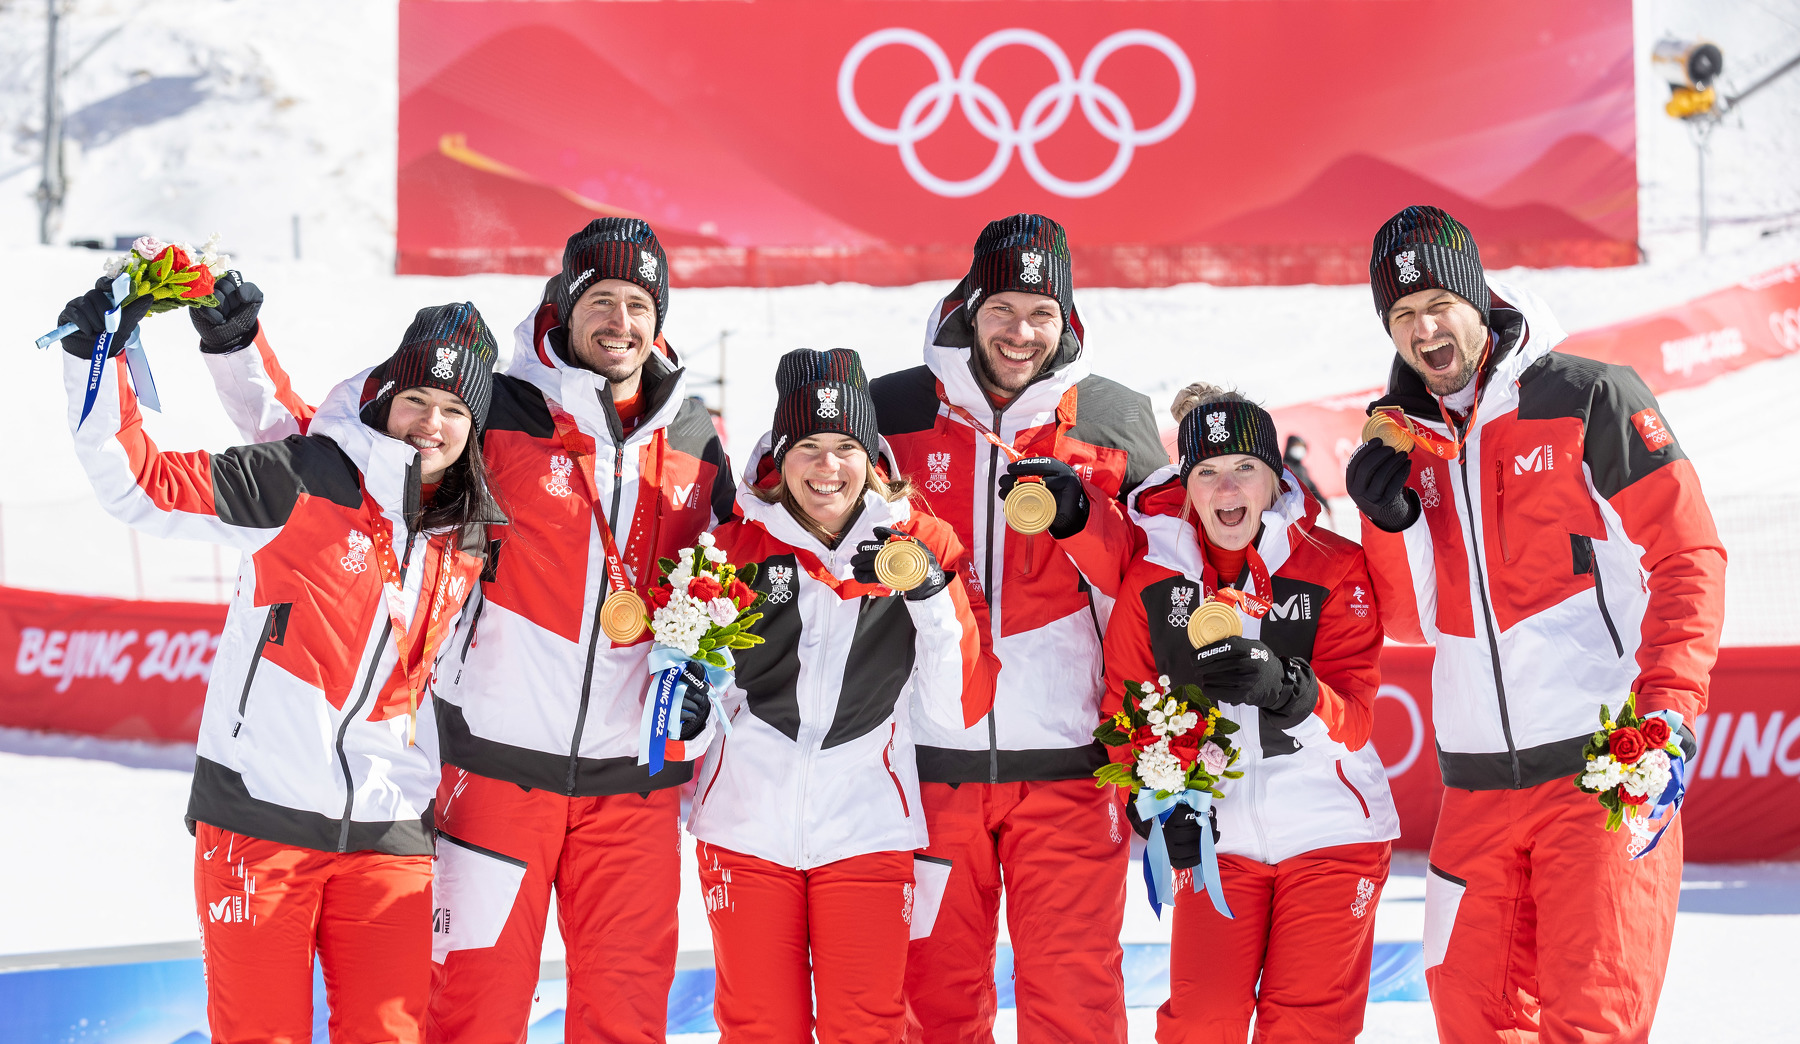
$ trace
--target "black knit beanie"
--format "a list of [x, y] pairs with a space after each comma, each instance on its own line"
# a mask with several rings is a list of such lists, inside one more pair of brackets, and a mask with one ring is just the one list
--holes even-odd
[[456, 394], [470, 409], [475, 435], [484, 431], [491, 399], [493, 369], [498, 353], [496, 340], [475, 306], [468, 302], [427, 307], [419, 310], [394, 354], [371, 372], [367, 386], [375, 390], [360, 412], [364, 422], [383, 431], [391, 402], [395, 394], [416, 387], [430, 387]]
[[1018, 291], [1048, 296], [1058, 301], [1066, 327], [1070, 324], [1073, 311], [1072, 267], [1065, 229], [1052, 219], [1039, 214], [1019, 214], [987, 223], [974, 245], [972, 265], [964, 281], [966, 310], [973, 317], [986, 297], [999, 292]]
[[834, 349], [824, 352], [801, 348], [784, 355], [778, 363], [776, 382], [779, 399], [774, 420], [772, 453], [777, 469], [791, 445], [809, 436], [827, 432], [844, 434], [858, 441], [872, 461], [877, 457], [879, 441], [875, 411], [858, 353], [848, 349]]
[[1476, 242], [1467, 228], [1440, 208], [1428, 206], [1409, 206], [1388, 220], [1375, 235], [1370, 264], [1370, 280], [1376, 307], [1386, 329], [1389, 309], [1402, 297], [1428, 288], [1446, 289], [1464, 298], [1479, 311], [1485, 324], [1489, 321], [1490, 298]]
[[554, 299], [560, 324], [566, 327], [573, 306], [587, 288], [601, 280], [611, 278], [626, 280], [643, 288], [654, 299], [656, 311], [656, 333], [660, 331], [666, 316], [668, 292], [668, 268], [666, 256], [653, 230], [644, 220], [633, 218], [605, 217], [595, 219], [567, 240], [563, 256], [561, 278], [556, 282]]
[[1247, 454], [1265, 462], [1278, 478], [1283, 472], [1285, 464], [1271, 415], [1256, 404], [1244, 401], [1231, 400], [1205, 403], [1194, 407], [1180, 419], [1176, 444], [1180, 455], [1181, 480], [1185, 483], [1193, 467], [1201, 460], [1229, 454]]

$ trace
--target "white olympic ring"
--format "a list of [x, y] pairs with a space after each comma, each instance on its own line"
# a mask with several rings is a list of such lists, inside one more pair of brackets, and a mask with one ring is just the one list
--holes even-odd
[[1387, 698], [1394, 699], [1402, 705], [1408, 716], [1410, 728], [1410, 739], [1406, 754], [1395, 764], [1384, 767], [1386, 778], [1392, 779], [1402, 775], [1414, 765], [1422, 751], [1425, 734], [1423, 719], [1415, 698], [1404, 688], [1391, 684], [1384, 684], [1379, 687], [1376, 699]]
[[[943, 49], [933, 39], [913, 29], [889, 28], [866, 35], [846, 54], [838, 75], [838, 98], [846, 118], [861, 134], [878, 143], [898, 146], [903, 165], [916, 182], [934, 194], [954, 198], [973, 196], [991, 187], [1008, 168], [1015, 147], [1032, 178], [1047, 191], [1068, 198], [1087, 198], [1110, 189], [1125, 174], [1136, 148], [1164, 141], [1184, 124], [1194, 105], [1195, 75], [1189, 59], [1177, 44], [1162, 34], [1142, 29], [1123, 30], [1106, 37], [1086, 56], [1077, 77], [1066, 54], [1054, 41], [1034, 30], [1015, 28], [999, 30], [980, 40], [964, 59], [960, 72], [955, 74]], [[1095, 81], [1102, 63], [1115, 52], [1135, 45], [1160, 51], [1171, 63], [1179, 80], [1178, 100], [1169, 115], [1153, 127], [1138, 131], [1127, 106], [1115, 92]], [[855, 76], [861, 64], [873, 51], [890, 45], [909, 45], [931, 61], [938, 79], [919, 90], [904, 107], [896, 128], [877, 125], [862, 112], [855, 96]], [[1034, 147], [1061, 128], [1077, 98], [1088, 121], [1099, 134], [1119, 147], [1115, 158], [1102, 173], [1085, 181], [1067, 181], [1046, 170]], [[978, 175], [961, 181], [942, 179], [927, 169], [916, 154], [916, 144], [936, 131], [947, 120], [952, 100], [960, 100], [962, 112], [975, 130], [998, 146], [994, 157]], [[996, 50], [1013, 45], [1032, 47], [1048, 58], [1059, 78], [1030, 99], [1017, 127], [1000, 96], [975, 80], [983, 61]]]

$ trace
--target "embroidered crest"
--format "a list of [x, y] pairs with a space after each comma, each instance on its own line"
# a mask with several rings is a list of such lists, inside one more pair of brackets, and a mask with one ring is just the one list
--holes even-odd
[[1359, 919], [1366, 915], [1368, 906], [1375, 893], [1375, 884], [1367, 878], [1359, 878], [1356, 893], [1356, 898], [1351, 907], [1352, 915]]
[[638, 268], [638, 273], [641, 278], [647, 281], [657, 281], [659, 269], [656, 257], [648, 251], [640, 251], [640, 262]]
[[1427, 508], [1437, 508], [1442, 500], [1437, 485], [1435, 468], [1428, 468], [1421, 473], [1419, 494], [1422, 507]]
[[1397, 254], [1394, 259], [1398, 270], [1397, 279], [1400, 283], [1409, 284], [1420, 280], [1421, 274], [1417, 267], [1417, 253], [1413, 249]]
[[1020, 255], [1021, 272], [1019, 277], [1022, 282], [1034, 285], [1043, 282], [1042, 268], [1044, 256], [1041, 252], [1023, 251]]
[[906, 882], [903, 886], [902, 908], [901, 915], [904, 923], [911, 926], [913, 914], [915, 897], [915, 885], [911, 882]]
[[568, 480], [573, 471], [574, 463], [571, 458], [563, 454], [552, 454], [549, 464], [551, 473], [545, 490], [555, 497], [567, 497], [572, 491]]
[[431, 370], [431, 375], [441, 380], [452, 380], [455, 376], [455, 365], [457, 357], [456, 348], [445, 346], [440, 346], [435, 349], [436, 361]]
[[1222, 443], [1230, 439], [1230, 433], [1226, 426], [1227, 412], [1220, 411], [1206, 414], [1204, 420], [1208, 427], [1207, 438], [1209, 442]]
[[357, 530], [351, 530], [348, 535], [348, 552], [340, 561], [341, 566], [348, 572], [359, 575], [367, 568], [365, 557], [372, 548], [372, 541], [371, 537]]
[[770, 585], [767, 600], [770, 604], [783, 604], [792, 599], [792, 585], [794, 578], [794, 568], [783, 565], [773, 565], [768, 571]]
[[951, 484], [948, 475], [948, 470], [951, 464], [951, 454], [945, 451], [927, 453], [926, 464], [930, 475], [923, 485], [928, 492], [941, 493], [948, 491]]
[[1124, 837], [1121, 829], [1120, 816], [1117, 803], [1107, 801], [1106, 806], [1108, 810], [1110, 819], [1110, 840], [1115, 844], [1124, 843]]
[[816, 388], [817, 403], [816, 414], [821, 419], [829, 419], [839, 417], [840, 411], [837, 403], [838, 397], [838, 389], [827, 387]]
[[1169, 624], [1174, 627], [1185, 627], [1188, 623], [1196, 591], [1194, 587], [1177, 585], [1170, 589], [1170, 611], [1168, 617]]
[[1365, 590], [1359, 585], [1353, 586], [1351, 610], [1358, 618], [1366, 618], [1370, 607], [1367, 602], [1367, 596]]

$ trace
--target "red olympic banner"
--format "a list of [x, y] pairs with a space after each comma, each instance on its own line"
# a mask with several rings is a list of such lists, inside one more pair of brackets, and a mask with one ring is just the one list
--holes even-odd
[[1631, 0], [1513, 0], [1503, 12], [1454, 0], [1161, 3], [897, 0], [663, 4], [400, 0], [397, 270], [413, 274], [554, 273], [566, 236], [596, 215], [642, 215], [660, 232], [677, 286], [781, 285], [842, 280], [889, 285], [960, 276], [982, 223], [1016, 211], [1043, 211], [1067, 225], [1080, 285], [1357, 283], [1366, 278], [1368, 244], [1379, 223], [1408, 203], [1440, 204], [1471, 226], [1489, 265], [1629, 265], [1638, 259]]
[[[1695, 862], [1800, 859], [1800, 803], [1792, 799], [1800, 769], [1800, 689], [1792, 681], [1800, 670], [1800, 646], [1725, 648], [1712, 674], [1709, 710], [1692, 725], [1700, 742], [1700, 755], [1689, 765], [1689, 795], [1682, 812], [1686, 859]], [[1377, 702], [1373, 739], [1388, 769], [1390, 786], [1403, 826], [1398, 848], [1428, 849], [1442, 793], [1431, 730], [1431, 648], [1388, 646], [1382, 656], [1383, 682]], [[1596, 825], [1604, 816], [1596, 803]]]
[[[1674, 307], [1627, 321], [1570, 335], [1556, 350], [1609, 363], [1633, 366], [1655, 394], [1700, 385], [1726, 372], [1800, 352], [1800, 263], [1794, 263]], [[1383, 394], [1380, 388], [1271, 410], [1279, 435], [1300, 434], [1312, 450], [1308, 471], [1325, 496], [1342, 495], [1344, 469], [1358, 445], [1368, 403]]]
[[205, 690], [226, 614], [226, 605], [95, 598], [0, 587], [0, 726], [77, 733], [111, 738], [193, 742], [197, 737]]

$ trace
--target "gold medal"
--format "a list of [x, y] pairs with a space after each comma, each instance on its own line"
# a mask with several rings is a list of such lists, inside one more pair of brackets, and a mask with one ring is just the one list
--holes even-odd
[[1361, 437], [1362, 441], [1377, 440], [1403, 453], [1411, 453], [1416, 441], [1412, 433], [1385, 411], [1378, 411], [1370, 415], [1362, 430]]
[[1209, 599], [1190, 615], [1187, 626], [1188, 638], [1193, 648], [1198, 649], [1233, 636], [1242, 636], [1242, 624], [1238, 611], [1231, 605], [1216, 599]]
[[606, 597], [600, 609], [600, 622], [602, 631], [613, 643], [626, 644], [636, 641], [645, 631], [646, 606], [642, 598], [635, 590], [622, 589], [613, 592]]
[[911, 591], [925, 581], [929, 571], [929, 557], [923, 546], [912, 540], [891, 540], [882, 546], [875, 556], [874, 569], [878, 580], [885, 586], [897, 592]]
[[1056, 498], [1041, 481], [1017, 481], [1003, 503], [1003, 511], [1009, 528], [1022, 535], [1030, 536], [1045, 532], [1054, 521], [1056, 510]]

